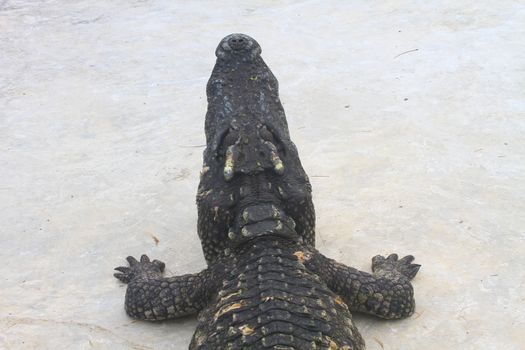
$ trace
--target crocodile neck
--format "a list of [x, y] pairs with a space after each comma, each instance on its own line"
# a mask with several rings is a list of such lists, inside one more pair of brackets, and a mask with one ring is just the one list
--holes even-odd
[[256, 240], [276, 237], [296, 242], [302, 241], [295, 229], [295, 223], [293, 219], [284, 213], [285, 212], [273, 203], [263, 202], [244, 207], [238, 214], [233, 225], [230, 229], [228, 235], [231, 242], [234, 247], [240, 247]]

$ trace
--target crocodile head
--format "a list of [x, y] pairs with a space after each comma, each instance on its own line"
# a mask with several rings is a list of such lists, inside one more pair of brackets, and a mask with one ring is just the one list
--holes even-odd
[[204, 152], [204, 164], [197, 198], [200, 210], [209, 210], [218, 214], [213, 216], [216, 221], [209, 225], [221, 226], [224, 220], [224, 238], [236, 219], [246, 207], [261, 203], [270, 203], [280, 208], [289, 203], [304, 203], [304, 199], [311, 196], [310, 184], [300, 162], [297, 150], [290, 138], [287, 122], [278, 92], [278, 81], [260, 56], [261, 48], [255, 40], [245, 34], [233, 34], [222, 39], [216, 51], [217, 60], [207, 86], [208, 109], [205, 124], [207, 146]]

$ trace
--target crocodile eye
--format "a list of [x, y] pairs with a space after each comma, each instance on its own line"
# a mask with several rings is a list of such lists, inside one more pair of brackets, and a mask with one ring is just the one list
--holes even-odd
[[226, 148], [231, 145], [235, 144], [235, 143], [238, 139], [239, 136], [237, 132], [231, 129], [230, 130], [224, 138], [222, 144], [222, 146]]
[[260, 136], [262, 140], [266, 141], [274, 145], [279, 153], [285, 154], [286, 152], [286, 148], [277, 135], [273, 132], [272, 133], [272, 129], [267, 127], [266, 125], [262, 125], [259, 129], [259, 136]]

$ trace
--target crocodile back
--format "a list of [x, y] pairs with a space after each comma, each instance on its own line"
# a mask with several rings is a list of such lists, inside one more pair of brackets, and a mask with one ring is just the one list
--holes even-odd
[[304, 252], [299, 244], [275, 238], [261, 238], [239, 251], [232, 259], [231, 268], [227, 268], [222, 288], [213, 302], [200, 313], [198, 326], [189, 349], [364, 349], [364, 343], [352, 321], [351, 315], [346, 304], [323, 283], [318, 276], [308, 271], [301, 262]]

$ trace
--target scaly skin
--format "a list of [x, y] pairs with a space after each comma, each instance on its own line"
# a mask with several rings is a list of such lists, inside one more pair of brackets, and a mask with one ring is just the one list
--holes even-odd
[[297, 349], [319, 349], [324, 348], [345, 349], [364, 349], [364, 343], [353, 323], [351, 315], [347, 307], [321, 280], [318, 276], [307, 269], [294, 254], [303, 247], [288, 240], [279, 240], [275, 238], [259, 238], [243, 249], [239, 250], [232, 259], [233, 267], [225, 279], [216, 299], [199, 316], [199, 324], [189, 349], [261, 349], [274, 348], [278, 346]]
[[309, 181], [301, 165], [296, 148], [290, 138], [285, 115], [279, 99], [277, 81], [260, 56], [261, 49], [255, 40], [243, 34], [233, 34], [223, 39], [216, 51], [218, 59], [208, 85], [208, 109], [205, 126], [207, 142], [197, 198], [198, 210], [198, 230], [208, 267], [199, 273], [163, 278], [164, 263], [143, 255], [139, 261], [132, 257], [127, 258], [130, 267], [118, 267], [115, 277], [128, 284], [125, 305], [126, 312], [132, 317], [152, 321], [164, 320], [199, 313], [197, 328], [189, 349], [365, 349], [364, 341], [352, 321], [351, 311], [362, 312], [388, 319], [404, 318], [413, 314], [415, 305], [411, 281], [420, 267], [410, 255], [400, 259], [395, 253], [387, 257], [377, 256], [372, 259], [372, 274], [346, 266], [324, 256], [315, 249], [315, 217]]

